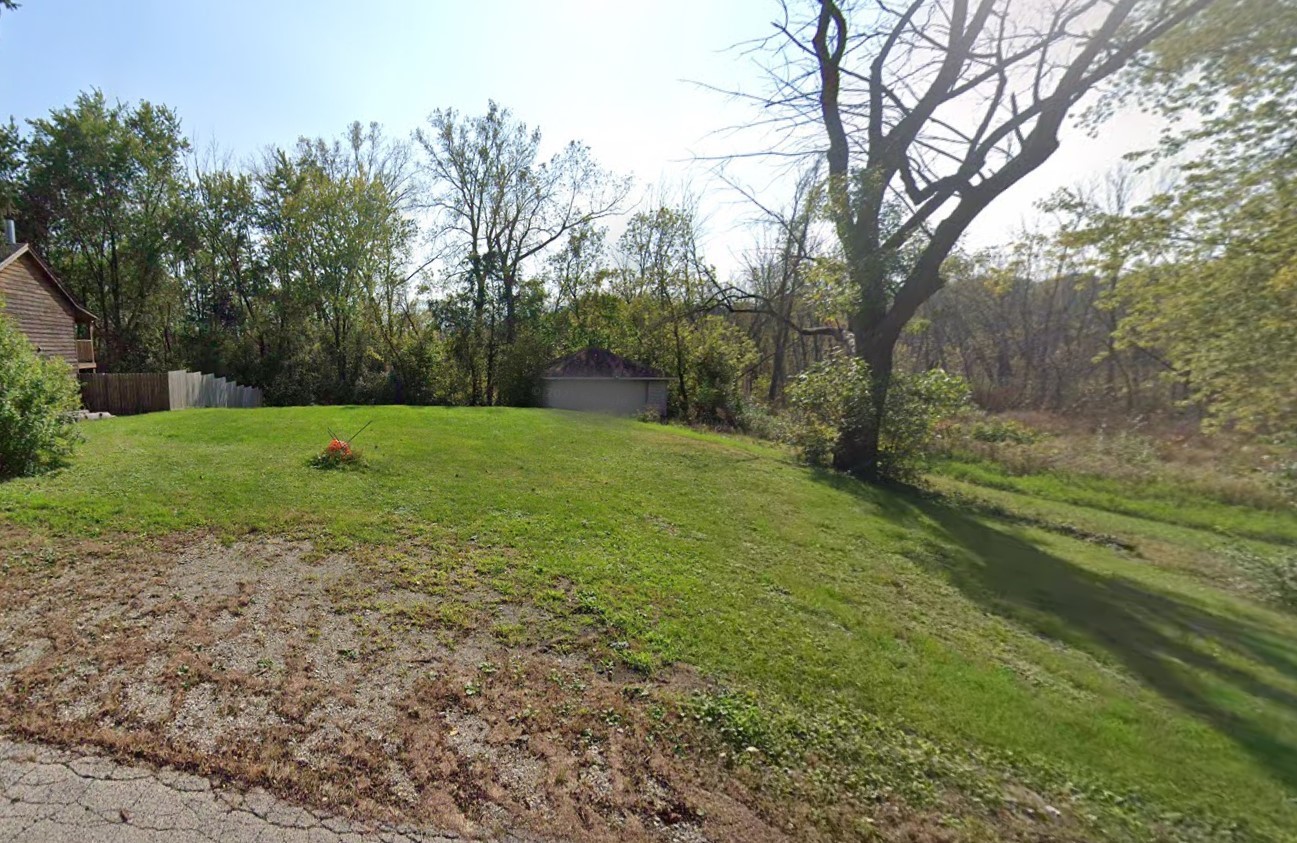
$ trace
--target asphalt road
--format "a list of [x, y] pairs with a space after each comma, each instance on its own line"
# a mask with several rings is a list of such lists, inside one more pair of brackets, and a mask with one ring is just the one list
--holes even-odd
[[238, 843], [297, 843], [343, 843], [432, 843], [455, 838], [421, 831], [386, 827], [368, 827], [292, 805], [257, 789], [246, 791], [214, 786], [205, 778], [164, 769], [124, 765], [91, 753], [71, 752], [0, 738], [0, 840], [4, 843], [101, 843], [137, 843], [234, 841]]

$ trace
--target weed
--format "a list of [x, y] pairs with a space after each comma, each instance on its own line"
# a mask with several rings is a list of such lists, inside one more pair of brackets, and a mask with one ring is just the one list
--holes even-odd
[[[966, 426], [965, 434], [974, 441], [999, 444], [1008, 443], [1023, 445], [1041, 441], [1044, 434], [1012, 419], [986, 418], [975, 420]], [[947, 434], [956, 432], [954, 428], [949, 428]]]
[[1232, 544], [1223, 548], [1222, 553], [1234, 566], [1245, 579], [1245, 590], [1255, 594], [1260, 599], [1290, 611], [1297, 611], [1297, 551], [1289, 550], [1279, 552], [1270, 557], [1264, 556], [1242, 545]]

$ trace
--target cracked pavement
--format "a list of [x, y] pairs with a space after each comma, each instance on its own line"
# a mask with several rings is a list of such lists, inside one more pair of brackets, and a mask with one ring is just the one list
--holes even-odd
[[256, 788], [246, 791], [212, 784], [208, 779], [172, 770], [125, 765], [91, 752], [72, 752], [0, 737], [0, 842], [51, 843], [55, 841], [145, 843], [156, 841], [207, 841], [336, 843], [439, 843], [456, 837], [382, 825], [366, 825], [293, 805]]

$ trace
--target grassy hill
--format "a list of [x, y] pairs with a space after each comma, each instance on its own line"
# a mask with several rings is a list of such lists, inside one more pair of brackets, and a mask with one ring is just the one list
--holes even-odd
[[[1206, 525], [1193, 507], [1118, 505], [1116, 488], [1049, 495], [968, 469], [933, 480], [939, 494], [884, 491], [800, 466], [778, 448], [741, 439], [626, 421], [534, 410], [383, 407], [184, 411], [90, 423], [74, 465], [51, 476], [0, 485], [0, 524], [51, 541], [98, 536], [105, 542], [203, 529], [231, 539], [252, 534], [298, 535], [332, 548], [389, 547], [413, 537], [473, 559], [474, 583], [457, 582], [455, 624], [472, 627], [474, 588], [548, 608], [564, 619], [551, 626], [496, 631], [530, 645], [593, 618], [610, 633], [608, 656], [649, 675], [671, 664], [692, 665], [713, 690], [687, 703], [719, 738], [768, 761], [756, 780], [789, 798], [866, 807], [893, 798], [945, 814], [951, 830], [994, 835], [998, 817], [1027, 815], [1047, 824], [1055, 805], [1070, 816], [1067, 835], [1158, 839], [1290, 839], [1297, 834], [1297, 617], [1264, 604], [1229, 561], [1236, 550], [1267, 560], [1292, 550], [1279, 542], [1297, 534], [1297, 514], [1231, 511], [1229, 523]], [[345, 434], [373, 421], [357, 442], [369, 460], [365, 470], [326, 472], [306, 465], [334, 431]], [[406, 570], [408, 581], [446, 597], [444, 569]], [[1013, 797], [1026, 787], [1049, 803], [1046, 810]]]

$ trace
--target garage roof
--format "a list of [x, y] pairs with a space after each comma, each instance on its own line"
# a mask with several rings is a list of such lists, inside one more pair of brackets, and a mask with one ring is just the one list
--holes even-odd
[[615, 378], [638, 379], [665, 379], [663, 373], [650, 367], [629, 360], [603, 348], [590, 347], [558, 359], [550, 364], [545, 371], [545, 378]]

